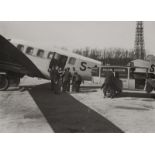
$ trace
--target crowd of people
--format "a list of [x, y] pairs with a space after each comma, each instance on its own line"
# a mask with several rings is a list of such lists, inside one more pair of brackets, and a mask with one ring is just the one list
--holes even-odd
[[[82, 78], [80, 74], [77, 74], [79, 73], [75, 71], [73, 75], [71, 74], [70, 69], [71, 68], [65, 68], [63, 71], [61, 67], [55, 66], [57, 67], [49, 68], [49, 69], [51, 81], [51, 89], [55, 94], [59, 94], [62, 92], [69, 92], [71, 91], [78, 92], [80, 91], [80, 87], [82, 80]], [[104, 97], [108, 97], [112, 98], [116, 96], [120, 93], [122, 92], [122, 82], [119, 78], [119, 75], [116, 71], [115, 74], [111, 71], [110, 71], [106, 73], [106, 77], [104, 82], [102, 86], [101, 87], [103, 90]]]
[[[51, 81], [51, 90], [56, 94], [60, 94], [62, 92], [68, 92], [72, 91], [79, 92], [81, 83], [82, 82], [82, 78], [80, 74], [77, 74], [79, 73], [75, 71], [73, 75], [71, 74], [70, 69], [71, 68], [65, 68], [64, 70], [60, 67], [56, 66], [56, 67], [49, 68], [50, 75]], [[72, 90], [71, 88], [72, 85]]]
[[122, 82], [119, 78], [119, 73], [117, 72], [116, 71], [114, 76], [114, 73], [111, 71], [110, 71], [106, 73], [106, 77], [104, 82], [102, 86], [101, 85], [101, 89], [103, 89], [103, 91], [104, 97], [108, 97], [113, 98], [115, 97], [122, 92], [122, 86], [123, 88], [122, 83]]

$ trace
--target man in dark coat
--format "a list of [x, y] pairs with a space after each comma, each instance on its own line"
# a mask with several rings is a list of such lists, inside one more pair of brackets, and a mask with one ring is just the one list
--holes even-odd
[[54, 92], [55, 94], [59, 94], [61, 91], [61, 76], [60, 71], [58, 67], [56, 67], [54, 74]]
[[53, 58], [50, 63], [49, 68], [48, 70], [50, 74], [51, 84], [51, 89], [53, 92], [54, 88], [54, 83], [55, 75], [57, 64], [57, 60]]
[[119, 77], [119, 73], [117, 72], [115, 72], [115, 83], [114, 81], [115, 87], [115, 95], [117, 95], [121, 93], [122, 91], [123, 86], [122, 82]]
[[70, 81], [72, 76], [70, 72], [70, 68], [66, 68], [63, 76], [63, 91], [68, 91], [69, 93], [70, 89]]
[[74, 71], [72, 78], [72, 91], [75, 91], [75, 82], [76, 74], [78, 74]]
[[48, 68], [50, 69], [48, 70], [50, 74], [51, 86], [51, 91], [55, 90], [54, 89], [54, 82], [55, 72], [55, 68], [53, 66], [52, 68]]
[[81, 75], [76, 72], [75, 73], [75, 78], [74, 76], [75, 83], [74, 81], [75, 87], [75, 91], [78, 92], [79, 92], [81, 83], [82, 82], [82, 78]]
[[101, 85], [101, 89], [103, 89], [104, 96], [105, 98], [108, 94], [106, 93], [109, 93], [109, 97], [113, 98], [114, 97], [115, 87], [115, 80], [114, 75], [112, 71], [110, 71], [106, 73], [106, 77], [104, 82], [102, 86]]

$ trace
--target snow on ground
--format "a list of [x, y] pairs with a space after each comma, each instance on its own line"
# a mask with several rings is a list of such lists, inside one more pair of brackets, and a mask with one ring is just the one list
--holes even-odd
[[[20, 91], [20, 89], [18, 88], [11, 88], [7, 91], [1, 92], [0, 95], [0, 132], [7, 133], [11, 132], [16, 133], [22, 132], [23, 133], [32, 133], [49, 132], [53, 132], [53, 131], [47, 122], [45, 118], [32, 98], [28, 91]], [[36, 80], [31, 78], [23, 78], [21, 82], [22, 82], [21, 85], [25, 85], [29, 86], [31, 82], [35, 85], [35, 84], [39, 82], [39, 81]], [[44, 82], [46, 81], [42, 81], [42, 83]]]
[[[104, 98], [101, 90], [96, 91], [98, 92], [90, 92], [86, 93], [72, 94], [73, 97], [80, 101], [84, 104], [97, 112], [108, 119], [109, 120], [116, 125], [125, 132], [142, 132], [155, 132], [155, 105], [154, 101], [155, 101], [153, 98], [138, 97], [132, 97], [132, 93], [133, 94], [138, 92], [131, 92], [131, 96], [116, 98], [112, 99], [108, 98]], [[145, 95], [145, 92], [141, 92], [144, 93]]]
[[[113, 99], [107, 98], [103, 98], [103, 92], [99, 89], [88, 87], [86, 88], [82, 88], [80, 93], [71, 93], [72, 96], [85, 105], [99, 113], [101, 115], [105, 117], [125, 132], [141, 132], [139, 133], [145, 132], [149, 133], [151, 132], [155, 132], [155, 99], [148, 95], [143, 91], [124, 91], [124, 96], [118, 97]], [[49, 125], [41, 112], [32, 98], [28, 91], [21, 91], [16, 88], [10, 88], [10, 90], [5, 92], [0, 92], [0, 132], [54, 132]], [[28, 90], [37, 85], [49, 82], [51, 81], [36, 78], [32, 78], [24, 77], [21, 81], [20, 87], [21, 86], [27, 87]]]
[[25, 76], [21, 79], [20, 84], [20, 86], [35, 86], [36, 85], [46, 83], [51, 81], [49, 80], [43, 79], [34, 77], [34, 78], [29, 77]]

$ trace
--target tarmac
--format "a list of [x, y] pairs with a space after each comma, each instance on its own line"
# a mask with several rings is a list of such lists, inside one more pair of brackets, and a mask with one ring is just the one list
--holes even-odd
[[50, 87], [49, 81], [35, 78], [30, 78], [26, 77], [22, 79], [21, 84], [19, 88], [11, 88], [8, 90], [0, 93], [0, 132], [3, 133], [69, 133], [121, 133], [125, 132], [130, 133], [155, 133], [155, 97], [154, 93], [152, 94], [147, 94], [143, 91], [124, 91], [119, 97], [111, 99], [109, 98], [104, 98], [101, 90], [97, 88], [88, 86], [82, 87], [80, 93], [62, 93], [58, 95], [51, 92]]

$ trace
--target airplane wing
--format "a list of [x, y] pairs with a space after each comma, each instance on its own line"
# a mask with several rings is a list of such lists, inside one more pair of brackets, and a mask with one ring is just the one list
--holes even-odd
[[32, 77], [36, 77], [45, 78], [45, 77], [40, 71], [26, 55], [19, 50], [6, 39], [2, 36], [0, 34], [0, 71], [11, 72], [18, 73], [22, 75], [27, 75]]

